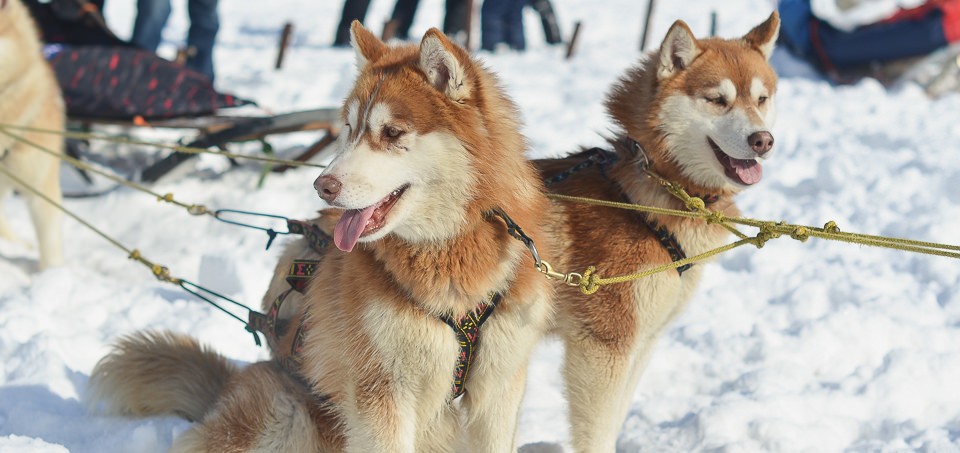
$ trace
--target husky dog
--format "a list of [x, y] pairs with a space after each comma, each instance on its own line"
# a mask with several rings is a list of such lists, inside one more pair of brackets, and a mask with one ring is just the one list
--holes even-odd
[[[37, 29], [25, 6], [18, 0], [0, 0], [0, 125], [22, 126], [51, 130], [64, 130], [64, 106], [56, 80], [49, 66], [43, 57]], [[62, 264], [62, 215], [53, 205], [30, 192], [18, 187], [9, 179], [0, 174], [0, 238], [16, 242], [26, 243], [13, 232], [3, 216], [2, 202], [15, 188], [25, 197], [39, 243], [40, 269]], [[0, 164], [28, 184], [55, 201], [60, 202], [59, 159], [5, 134], [0, 133]], [[49, 150], [62, 153], [63, 139], [57, 135], [7, 129], [8, 131]]]
[[526, 245], [512, 237], [510, 227], [520, 224], [544, 256], [555, 252], [539, 218], [551, 208], [535, 168], [526, 158], [515, 107], [502, 92], [494, 76], [436, 29], [428, 30], [419, 46], [388, 47], [355, 21], [352, 30], [360, 74], [342, 109], [344, 125], [336, 158], [314, 184], [319, 195], [342, 213], [332, 229], [335, 245], [316, 266], [315, 275], [303, 298], [303, 312], [287, 330], [297, 332], [293, 357], [256, 364], [240, 371], [192, 340], [171, 334], [140, 334], [125, 338], [92, 372], [93, 395], [117, 412], [140, 415], [176, 413], [200, 422], [176, 441], [176, 451], [277, 451], [450, 452], [454, 451], [515, 452], [517, 423], [529, 355], [552, 317], [553, 286], [534, 266]]
[[[620, 132], [611, 142], [613, 151], [593, 150], [559, 160], [536, 160], [551, 192], [682, 210], [687, 208], [644, 171], [650, 171], [685, 188], [690, 194], [702, 197], [708, 208], [728, 216], [738, 215], [733, 196], [762, 179], [762, 161], [769, 156], [773, 145], [774, 97], [777, 79], [768, 61], [779, 31], [779, 18], [776, 12], [740, 39], [696, 39], [683, 21], [674, 22], [658, 51], [624, 74], [612, 89], [605, 104]], [[694, 265], [627, 283], [604, 286], [589, 297], [570, 287], [559, 293], [557, 325], [566, 346], [564, 370], [574, 446], [577, 452], [613, 452], [619, 430], [626, 416], [635, 387], [659, 335], [686, 305], [700, 280], [702, 266]], [[560, 202], [565, 213], [552, 222], [553, 234], [575, 246], [566, 249], [566, 265], [575, 270], [592, 265], [604, 276], [631, 274], [705, 252], [724, 244], [730, 234], [722, 227], [705, 221]]]

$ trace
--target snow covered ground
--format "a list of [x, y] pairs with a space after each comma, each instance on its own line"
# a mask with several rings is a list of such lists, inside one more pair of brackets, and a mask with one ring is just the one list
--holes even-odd
[[[662, 338], [636, 393], [618, 445], [622, 452], [751, 451], [960, 452], [960, 267], [958, 261], [814, 240], [803, 244], [782, 238], [761, 249], [739, 249], [711, 264], [694, 302]], [[240, 363], [267, 357], [235, 321], [153, 277], [75, 222], [66, 221], [67, 266], [36, 273], [34, 251], [0, 241], [0, 452], [161, 452], [190, 424], [174, 418], [129, 420], [96, 415], [83, 403], [88, 373], [118, 335], [149, 327], [189, 332]], [[960, 95], [931, 102], [915, 87], [889, 93], [872, 80], [841, 88], [808, 76], [783, 76], [780, 82], [775, 154], [758, 185], [741, 196], [745, 216], [816, 225], [835, 219], [843, 230], [959, 244], [960, 215]], [[522, 109], [533, 156], [557, 156], [583, 145], [599, 145], [609, 126], [600, 104], [609, 84], [638, 57], [637, 45], [646, 2], [631, 0], [558, 0], [554, 3], [566, 34], [576, 19], [585, 22], [577, 57], [564, 62], [562, 49], [546, 47], [532, 11], [526, 18], [530, 51], [482, 56], [501, 78]], [[339, 0], [222, 1], [222, 27], [216, 58], [219, 88], [249, 97], [275, 112], [338, 105], [353, 80], [353, 52], [329, 47], [340, 10]], [[264, 252], [264, 235], [200, 218], [127, 189], [96, 198], [67, 200], [68, 207], [174, 272], [256, 306], [267, 285], [280, 246]], [[300, 169], [269, 177], [262, 189], [256, 189], [257, 167], [250, 165], [213, 180], [187, 176], [157, 184], [156, 190], [214, 208], [236, 208], [305, 218], [321, 206], [311, 186], [318, 170]], [[519, 434], [526, 451], [567, 451], [569, 435], [558, 367], [563, 350], [556, 340], [546, 340], [535, 354]], [[684, 18], [698, 35], [707, 33], [711, 9], [719, 12], [719, 34], [738, 37], [767, 16], [773, 5], [764, 0], [659, 2], [650, 37], [655, 46], [675, 18]], [[294, 43], [283, 71], [272, 70], [278, 32], [288, 19], [296, 24]], [[121, 35], [129, 35], [134, 2], [110, 1], [107, 17]], [[442, 0], [423, 0], [412, 36], [442, 21]], [[15, 227], [33, 238], [24, 204], [15, 198], [3, 208]], [[178, 0], [167, 38], [171, 44], [181, 40], [186, 28], [184, 0]], [[393, 1], [373, 0], [368, 20], [376, 31], [392, 9]], [[308, 144], [314, 136], [300, 135], [277, 141], [279, 147]], [[778, 69], [789, 67], [778, 55]]]

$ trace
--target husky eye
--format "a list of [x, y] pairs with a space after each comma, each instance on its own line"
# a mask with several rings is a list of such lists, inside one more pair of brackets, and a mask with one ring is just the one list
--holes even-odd
[[758, 105], [764, 105], [768, 99], [768, 97], [766, 96], [760, 96], [758, 100]]
[[385, 127], [383, 132], [386, 137], [393, 139], [397, 138], [403, 135], [404, 131], [396, 127], [392, 126]]
[[708, 103], [723, 107], [727, 106], [727, 102], [725, 98], [722, 96], [716, 96], [714, 97], [705, 97], [705, 99]]

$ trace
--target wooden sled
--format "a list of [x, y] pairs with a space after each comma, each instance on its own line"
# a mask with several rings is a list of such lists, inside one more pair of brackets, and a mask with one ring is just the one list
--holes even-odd
[[[249, 117], [219, 115], [185, 118], [177, 118], [153, 121], [148, 123], [125, 120], [87, 118], [69, 118], [68, 125], [71, 129], [90, 130], [95, 126], [111, 125], [132, 128], [192, 129], [199, 131], [198, 135], [183, 143], [184, 147], [200, 148], [216, 147], [224, 150], [227, 144], [241, 142], [263, 140], [272, 135], [306, 131], [323, 131], [322, 137], [290, 160], [304, 162], [316, 156], [336, 140], [338, 133], [336, 126], [340, 109], [329, 108], [299, 111], [270, 116], [259, 116]], [[195, 158], [198, 154], [175, 151], [139, 171], [139, 176], [133, 178], [143, 182], [151, 183], [158, 181], [182, 164]], [[66, 151], [74, 157], [81, 158], [75, 146], [68, 146]], [[272, 172], [284, 172], [292, 166], [278, 165], [271, 168]], [[83, 175], [84, 179], [90, 180], [88, 175]]]

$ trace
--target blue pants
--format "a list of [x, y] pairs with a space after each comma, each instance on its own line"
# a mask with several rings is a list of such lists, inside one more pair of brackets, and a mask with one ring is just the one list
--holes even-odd
[[523, 8], [529, 0], [484, 0], [481, 10], [481, 47], [485, 50], [494, 50], [499, 43], [506, 43], [511, 48], [517, 50], [525, 50], [525, 42], [522, 17]]
[[[186, 63], [187, 67], [206, 75], [213, 81], [214, 77], [213, 58], [213, 49], [217, 32], [219, 28], [219, 20], [217, 10], [217, 0], [188, 0], [188, 13], [190, 20], [190, 26], [187, 38], [187, 45], [195, 50], [195, 54], [190, 56]], [[171, 12], [170, 0], [137, 0], [138, 11], [131, 40], [135, 44], [144, 49], [155, 51], [161, 42], [162, 33]]]

